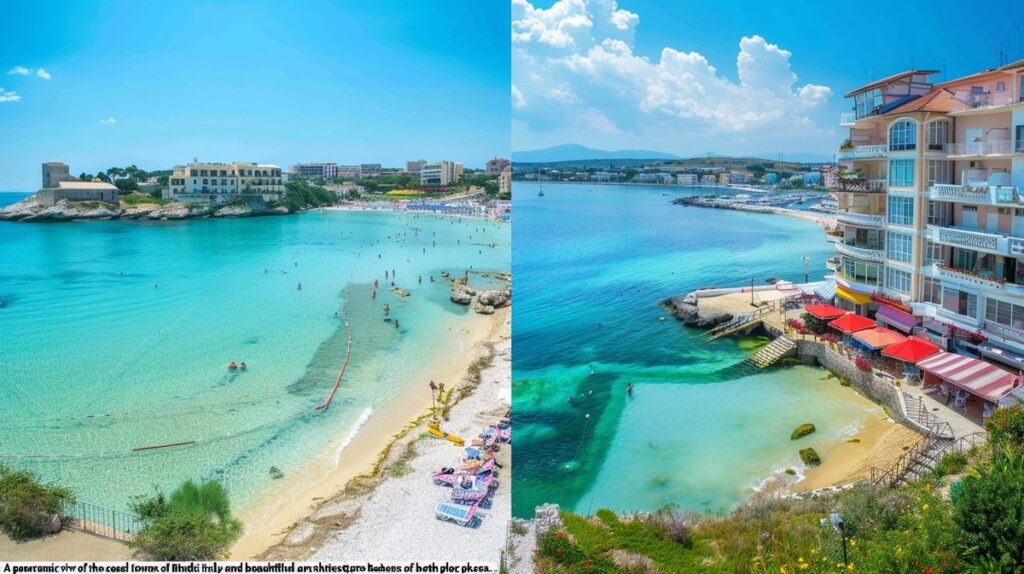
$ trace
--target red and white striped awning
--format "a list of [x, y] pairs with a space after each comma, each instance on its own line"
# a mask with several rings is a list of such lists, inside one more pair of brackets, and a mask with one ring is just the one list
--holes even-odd
[[987, 400], [994, 402], [1010, 392], [1018, 383], [1019, 376], [988, 362], [954, 353], [943, 352], [918, 362], [917, 366], [922, 370]]

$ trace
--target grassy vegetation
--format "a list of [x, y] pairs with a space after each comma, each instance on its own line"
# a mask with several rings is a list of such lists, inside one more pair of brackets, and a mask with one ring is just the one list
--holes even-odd
[[138, 193], [127, 194], [120, 197], [120, 201], [125, 204], [130, 206], [143, 205], [165, 205], [167, 202], [161, 198], [146, 194]]
[[[544, 535], [535, 559], [539, 572], [554, 574], [585, 572], [740, 573], [744, 574], [852, 572], [924, 574], [969, 573], [1024, 573], [1024, 409], [1016, 408], [1000, 409], [989, 421], [990, 443], [966, 453], [947, 454], [934, 472], [915, 482], [891, 488], [862, 483], [841, 492], [804, 500], [785, 499], [763, 491], [729, 514], [682, 514], [668, 508], [651, 515], [621, 517], [604, 509], [591, 519], [563, 512], [564, 528]], [[821, 522], [830, 511], [843, 513], [845, 536]], [[844, 538], [849, 560], [842, 559]]]
[[144, 527], [130, 544], [140, 558], [155, 561], [214, 560], [225, 558], [230, 547], [242, 532], [241, 523], [232, 516], [228, 496], [222, 485], [214, 480], [198, 484], [187, 480], [167, 498], [160, 491], [149, 497], [136, 498], [131, 506], [145, 521]]
[[15, 471], [0, 464], [0, 530], [16, 541], [40, 536], [50, 532], [53, 517], [61, 515], [65, 504], [74, 503], [75, 497], [70, 490], [63, 487], [43, 484], [32, 474], [26, 471]]

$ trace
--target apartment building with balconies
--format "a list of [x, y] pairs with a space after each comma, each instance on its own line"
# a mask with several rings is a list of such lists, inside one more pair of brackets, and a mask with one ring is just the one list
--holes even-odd
[[168, 180], [168, 186], [165, 198], [191, 203], [213, 204], [224, 203], [243, 198], [259, 198], [266, 202], [277, 201], [285, 192], [284, 182], [281, 169], [277, 165], [246, 162], [218, 163], [194, 163], [175, 166]]
[[952, 331], [970, 332], [994, 346], [1024, 355], [1024, 199], [1019, 191], [1024, 187], [1024, 60], [939, 84], [928, 81], [935, 71], [917, 70], [891, 76], [848, 93], [855, 111], [840, 118], [851, 133], [837, 154], [842, 168], [832, 187], [839, 200], [838, 223], [842, 237], [835, 245], [840, 259], [836, 279], [848, 307], [864, 313], [889, 303], [912, 310], [920, 324], [945, 325]]

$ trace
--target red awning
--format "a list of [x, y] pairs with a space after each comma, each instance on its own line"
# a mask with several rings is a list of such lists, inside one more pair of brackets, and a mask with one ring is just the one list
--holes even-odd
[[877, 322], [862, 316], [851, 313], [832, 321], [828, 325], [846, 334], [851, 334], [858, 331], [875, 327]]
[[1016, 386], [1019, 380], [1018, 376], [988, 362], [953, 353], [944, 352], [918, 362], [917, 366], [924, 371], [991, 402], [995, 402], [1008, 393]]
[[811, 315], [820, 319], [834, 319], [846, 315], [848, 312], [828, 304], [813, 304], [805, 306], [804, 310]]
[[901, 361], [909, 363], [916, 363], [940, 351], [940, 347], [923, 338], [915, 336], [911, 336], [904, 341], [890, 346], [881, 351], [883, 356], [894, 358]]
[[870, 349], [880, 349], [904, 342], [906, 337], [895, 331], [882, 327], [876, 327], [872, 329], [861, 330], [853, 334], [853, 338]]

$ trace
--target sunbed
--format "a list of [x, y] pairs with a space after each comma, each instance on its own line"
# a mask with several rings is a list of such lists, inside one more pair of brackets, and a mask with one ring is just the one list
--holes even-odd
[[435, 511], [435, 515], [438, 519], [457, 523], [464, 526], [468, 525], [474, 521], [478, 506], [476, 503], [470, 506], [463, 506], [446, 502], [442, 502], [437, 504]]

